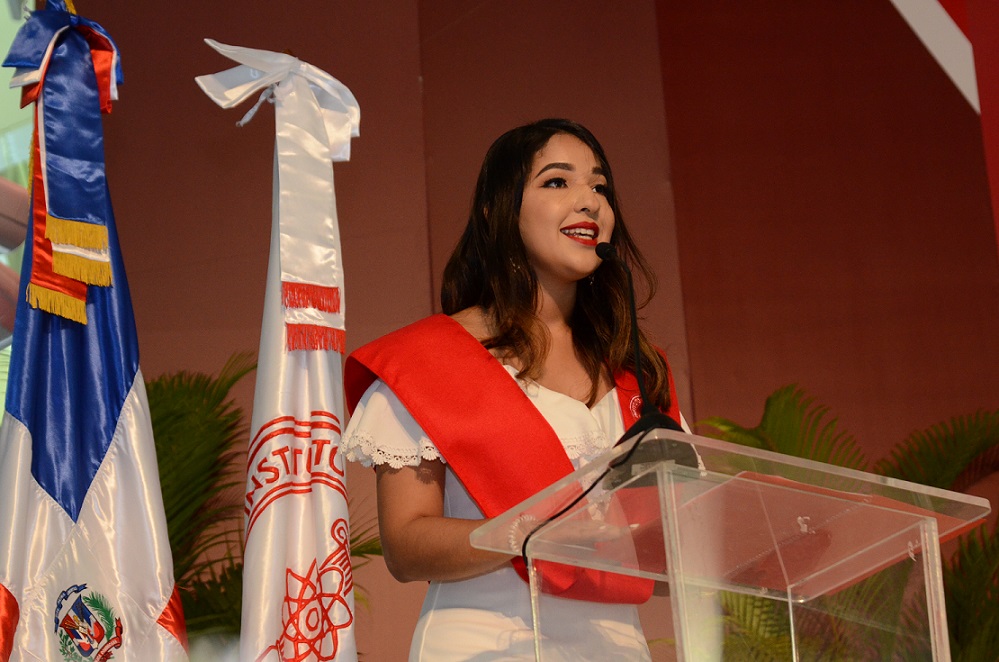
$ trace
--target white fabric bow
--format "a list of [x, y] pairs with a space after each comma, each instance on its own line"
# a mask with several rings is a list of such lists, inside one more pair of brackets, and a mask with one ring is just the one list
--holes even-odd
[[265, 99], [275, 104], [276, 140], [275, 192], [280, 241], [280, 271], [289, 349], [341, 349], [344, 324], [343, 276], [335, 200], [332, 162], [349, 160], [351, 139], [359, 135], [360, 108], [350, 89], [323, 71], [288, 54], [226, 45], [206, 38], [207, 45], [241, 65], [218, 73], [196, 77], [196, 82], [208, 96], [224, 109], [234, 107], [262, 91], [257, 103], [240, 122], [240, 126], [251, 119]]

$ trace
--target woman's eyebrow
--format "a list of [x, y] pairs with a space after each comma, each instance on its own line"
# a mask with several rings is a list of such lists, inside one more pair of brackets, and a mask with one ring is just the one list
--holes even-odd
[[560, 162], [554, 162], [546, 165], [538, 172], [538, 176], [549, 170], [554, 169], [558, 169], [570, 171], [576, 171], [573, 165], [568, 163]]
[[[551, 169], [559, 169], [574, 172], [575, 168], [572, 164], [561, 162], [554, 162], [546, 165], [539, 171], [536, 177]], [[605, 175], [603, 170], [600, 166], [596, 166], [592, 169], [592, 173], [598, 175]]]

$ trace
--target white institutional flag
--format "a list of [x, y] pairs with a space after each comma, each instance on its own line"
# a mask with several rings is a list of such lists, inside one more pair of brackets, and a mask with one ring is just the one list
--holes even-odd
[[343, 277], [333, 186], [332, 161], [348, 159], [350, 138], [357, 135], [359, 109], [351, 93], [332, 77], [288, 55], [207, 43], [242, 65], [198, 80], [207, 94], [224, 107], [230, 107], [263, 90], [259, 102], [243, 121], [247, 121], [262, 100], [274, 101], [277, 127], [272, 236], [248, 458], [243, 598], [240, 659], [247, 661], [344, 662], [357, 660], [353, 631], [354, 607], [344, 466], [336, 451], [341, 435], [343, 403], [341, 357], [344, 329]]

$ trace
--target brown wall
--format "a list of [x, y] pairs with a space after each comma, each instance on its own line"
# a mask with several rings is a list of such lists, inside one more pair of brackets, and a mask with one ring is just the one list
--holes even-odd
[[[431, 306], [417, 2], [386, 3], [309, 1], [293, 3], [148, 3], [90, 0], [77, 3], [77, 10], [103, 24], [121, 48], [125, 79], [120, 100], [105, 123], [109, 180], [136, 312], [143, 369], [147, 376], [180, 369], [216, 371], [233, 352], [258, 348], [271, 217], [271, 192], [274, 131], [273, 112], [264, 107], [248, 126], [235, 127], [247, 107], [224, 111], [213, 104], [194, 83], [194, 76], [234, 66], [202, 42], [207, 36], [226, 43], [291, 53], [333, 74], [353, 91], [362, 107], [361, 135], [353, 144], [351, 162], [336, 165], [335, 173], [347, 286], [345, 299], [350, 347], [432, 312]], [[403, 660], [425, 587], [395, 583], [379, 561], [357, 572], [357, 581], [371, 597], [369, 610], [359, 609], [357, 637], [368, 660]], [[374, 515], [373, 472], [352, 465], [348, 474], [355, 520]], [[249, 411], [252, 395], [252, 377], [242, 385], [239, 396]]]
[[660, 39], [695, 404], [697, 416], [721, 415], [756, 424], [766, 395], [783, 384], [797, 383], [833, 409], [874, 458], [916, 429], [999, 402], [999, 275], [979, 119], [889, 3], [864, 0], [799, 3], [771, 0], [744, 3], [660, 1]]
[[622, 215], [660, 277], [660, 291], [655, 303], [645, 310], [649, 330], [670, 355], [684, 409], [690, 409], [689, 378], [673, 216], [672, 195], [653, 2], [606, 3], [566, 1], [540, 4], [529, 0], [483, 3], [468, 9], [468, 3], [427, 0], [420, 7], [430, 241], [435, 293], [439, 290], [441, 272], [468, 216], [468, 207], [480, 163], [490, 143], [508, 128], [542, 117], [569, 117], [586, 125], [600, 138], [611, 162], [622, 200]]
[[[233, 126], [245, 109], [222, 111], [201, 94], [192, 78], [230, 66], [201, 38], [292, 53], [332, 73], [355, 92], [363, 113], [351, 161], [335, 167], [347, 283], [348, 344], [351, 348], [434, 310], [440, 272], [464, 218], [478, 162], [492, 138], [517, 123], [548, 115], [570, 116], [590, 126], [606, 145], [623, 195], [625, 215], [663, 280], [660, 296], [647, 312], [650, 328], [672, 357], [689, 419], [719, 414], [755, 424], [767, 392], [796, 381], [838, 412], [874, 455], [913, 429], [996, 401], [999, 279], [978, 121], [886, 0], [713, 2], [568, 0], [337, 2], [165, 3], [81, 0], [76, 8], [105, 25], [121, 46], [125, 73], [122, 97], [106, 124], [109, 178], [136, 310], [145, 373], [182, 369], [216, 370], [231, 353], [257, 347], [269, 232], [273, 115], [266, 108], [244, 129]], [[372, 605], [358, 614], [358, 644], [369, 660], [403, 660], [424, 586], [395, 584], [377, 561], [357, 573]], [[374, 512], [372, 472], [350, 469], [356, 510]], [[249, 405], [249, 382], [239, 395]]]

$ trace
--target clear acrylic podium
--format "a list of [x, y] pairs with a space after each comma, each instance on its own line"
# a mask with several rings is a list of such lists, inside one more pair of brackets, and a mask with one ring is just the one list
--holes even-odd
[[536, 658], [544, 661], [546, 581], [555, 574], [605, 572], [650, 580], [669, 592], [669, 601], [652, 618], [672, 619], [676, 659], [691, 662], [722, 660], [950, 660], [939, 543], [978, 525], [990, 511], [988, 500], [696, 436], [654, 429], [628, 457], [629, 440], [473, 532], [472, 546], [509, 554], [526, 550], [531, 584]]

